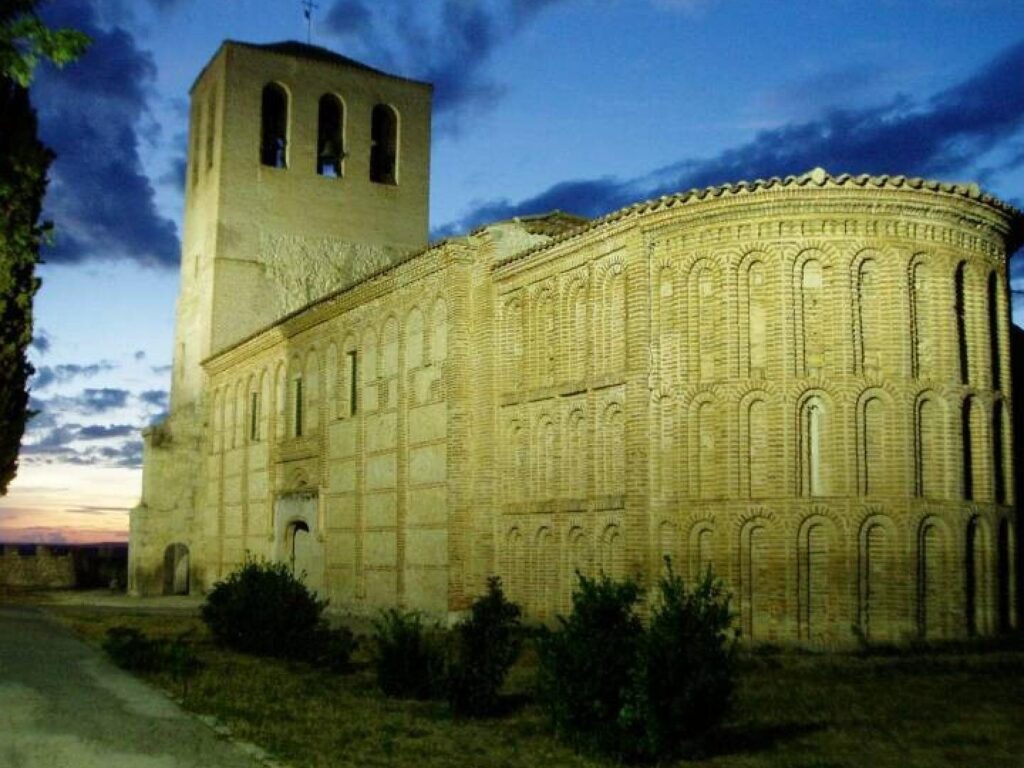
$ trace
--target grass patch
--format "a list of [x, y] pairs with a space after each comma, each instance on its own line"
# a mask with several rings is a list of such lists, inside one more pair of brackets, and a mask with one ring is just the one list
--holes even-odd
[[[1020, 768], [1024, 746], [1024, 647], [1019, 640], [976, 646], [962, 645], [931, 647], [909, 652], [870, 655], [779, 652], [741, 657], [735, 713], [719, 734], [690, 749], [690, 759], [674, 765], [731, 768], [889, 768], [977, 765]], [[550, 735], [545, 718], [533, 702], [532, 689], [537, 656], [528, 648], [511, 672], [503, 690], [506, 716], [479, 722], [453, 719], [444, 703], [392, 700], [379, 693], [367, 655], [371, 644], [364, 635], [349, 675], [333, 675], [301, 663], [245, 656], [216, 647], [197, 615], [180, 612], [140, 613], [76, 607], [48, 608], [98, 648], [112, 625], [135, 627], [152, 637], [172, 639], [191, 629], [202, 665], [181, 702], [190, 711], [219, 718], [239, 737], [258, 744], [297, 768], [327, 766], [458, 767], [606, 766], [606, 762], [575, 754]], [[182, 688], [167, 673], [142, 676], [179, 697]]]

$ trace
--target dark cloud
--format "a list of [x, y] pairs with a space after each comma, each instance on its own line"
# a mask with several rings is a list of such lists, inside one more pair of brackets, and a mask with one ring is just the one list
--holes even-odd
[[55, 242], [44, 254], [50, 263], [76, 263], [87, 259], [126, 258], [151, 266], [171, 267], [178, 263], [179, 245], [174, 224], [160, 215], [155, 207], [154, 190], [142, 167], [139, 148], [140, 134], [157, 71], [150, 55], [139, 49], [131, 35], [121, 27], [102, 28], [96, 6], [84, 0], [66, 0], [44, 6], [44, 17], [52, 26], [70, 26], [88, 33], [93, 43], [80, 61], [61, 70], [42, 68], [32, 92], [39, 113], [41, 137], [58, 153], [51, 170], [51, 181], [44, 212], [56, 222]]
[[129, 392], [123, 389], [107, 388], [87, 388], [77, 395], [71, 396], [57, 395], [45, 399], [31, 398], [30, 407], [44, 414], [56, 414], [68, 412], [73, 412], [93, 415], [124, 407], [128, 403]]
[[116, 424], [114, 425], [96, 425], [86, 426], [79, 429], [77, 435], [77, 439], [84, 440], [96, 440], [131, 436], [138, 432], [138, 428], [134, 426], [125, 424]]
[[46, 330], [40, 328], [37, 329], [30, 345], [38, 354], [43, 355], [49, 351], [51, 346], [51, 338], [49, 334]]
[[139, 361], [143, 361], [146, 357], [146, 352], [143, 350], [137, 350], [133, 355], [134, 360]]
[[59, 452], [77, 438], [80, 425], [72, 424], [55, 427], [46, 431], [41, 437], [33, 442], [22, 447], [22, 453], [32, 454], [51, 453]]
[[372, 24], [372, 15], [366, 5], [360, 0], [339, 0], [332, 5], [324, 19], [324, 23], [329, 31], [339, 36], [364, 34], [370, 32]]
[[110, 388], [88, 389], [83, 390], [79, 400], [84, 411], [90, 413], [99, 413], [125, 406], [129, 394], [127, 390]]
[[86, 365], [70, 364], [62, 364], [54, 366], [40, 366], [31, 381], [31, 387], [35, 392], [44, 389], [55, 383], [64, 383], [79, 377], [91, 377], [105, 371], [113, 370], [116, 366], [106, 360], [98, 363]]
[[132, 468], [138, 468], [142, 466], [143, 444], [141, 440], [130, 440], [117, 447], [104, 447], [99, 449], [92, 454], [99, 462], [112, 464], [116, 466]]
[[139, 399], [145, 404], [166, 409], [168, 402], [168, 391], [164, 390], [148, 390], [139, 394]]
[[[920, 103], [900, 96], [883, 105], [860, 109], [830, 110], [816, 120], [789, 124], [759, 133], [752, 141], [708, 159], [687, 159], [663, 167], [641, 178], [621, 180], [609, 177], [562, 182], [531, 198], [517, 202], [498, 200], [481, 203], [459, 220], [433, 231], [435, 237], [466, 231], [484, 222], [558, 209], [585, 216], [599, 216], [638, 200], [733, 181], [799, 174], [819, 165], [834, 173], [904, 174], [944, 178], [976, 174], [980, 155], [1016, 141], [1024, 126], [1024, 91], [1019, 82], [1024, 67], [1024, 40], [1006, 49], [960, 83]], [[1024, 154], [1001, 163], [1003, 171], [1024, 165]]]
[[363, 0], [335, 0], [324, 19], [328, 30], [358, 49], [372, 64], [434, 83], [434, 110], [442, 129], [452, 130], [457, 122], [451, 118], [471, 108], [477, 110], [491, 106], [502, 94], [505, 88], [484, 71], [491, 54], [498, 45], [507, 43], [543, 9], [568, 0], [501, 0], [491, 3], [444, 0], [439, 14], [424, 15], [422, 8], [433, 10], [436, 6], [413, 0], [399, 0], [386, 4], [372, 4]]
[[187, 160], [185, 155], [182, 153], [171, 160], [169, 169], [158, 178], [158, 183], [171, 187], [184, 194], [185, 189], [187, 170]]
[[151, 366], [151, 370], [154, 374], [161, 375], [168, 373], [173, 369], [173, 365], [167, 364], [168, 365]]

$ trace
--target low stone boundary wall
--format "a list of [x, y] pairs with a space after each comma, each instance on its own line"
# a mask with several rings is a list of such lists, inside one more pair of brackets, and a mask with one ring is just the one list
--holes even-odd
[[115, 586], [123, 588], [126, 580], [127, 545], [119, 544], [82, 546], [30, 544], [4, 544], [0, 550], [0, 586], [49, 589], [88, 588]]

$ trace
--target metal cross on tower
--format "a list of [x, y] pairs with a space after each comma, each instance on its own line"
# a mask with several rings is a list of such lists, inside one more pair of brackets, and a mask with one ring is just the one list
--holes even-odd
[[307, 43], [311, 44], [312, 14], [315, 9], [319, 8], [319, 4], [311, 0], [302, 0], [302, 4], [304, 16], [307, 22]]

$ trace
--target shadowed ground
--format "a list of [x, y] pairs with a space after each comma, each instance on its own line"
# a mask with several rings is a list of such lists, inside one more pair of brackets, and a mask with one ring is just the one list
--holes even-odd
[[111, 665], [100, 652], [77, 639], [67, 628], [28, 605], [0, 605], [0, 766], [7, 768], [188, 768], [255, 768], [262, 764], [234, 745], [217, 737], [214, 732], [185, 713], [164, 694]]

